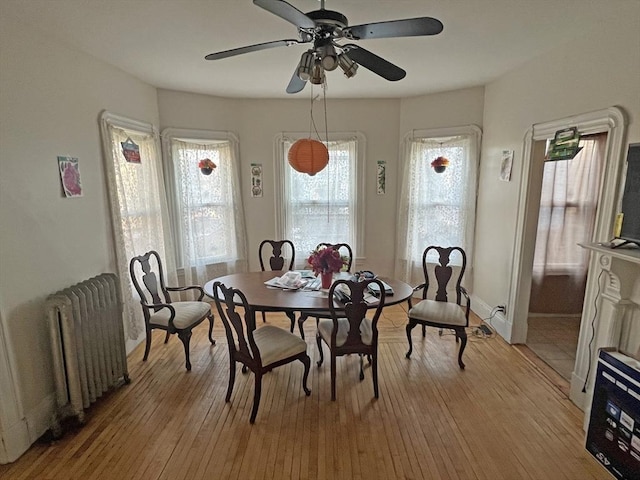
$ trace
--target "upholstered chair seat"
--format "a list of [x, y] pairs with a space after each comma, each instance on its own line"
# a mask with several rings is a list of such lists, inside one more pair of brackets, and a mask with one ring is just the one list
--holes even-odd
[[459, 326], [463, 327], [467, 325], [467, 320], [465, 316], [464, 311], [460, 306], [454, 303], [442, 302], [427, 299], [421, 301], [415, 306], [410, 309], [409, 316], [417, 320], [428, 321], [442, 325], [443, 327], [452, 326], [452, 327]]
[[300, 338], [289, 333], [278, 327], [269, 325], [265, 325], [255, 330], [253, 337], [260, 354], [262, 361], [263, 367], [271, 365], [280, 361], [306, 352], [307, 345], [305, 341]]

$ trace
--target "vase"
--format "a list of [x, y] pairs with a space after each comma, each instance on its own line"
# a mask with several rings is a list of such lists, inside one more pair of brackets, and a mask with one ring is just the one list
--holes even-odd
[[321, 278], [321, 288], [324, 289], [329, 289], [331, 286], [333, 278], [333, 273], [331, 272], [324, 272], [320, 274]]
[[211, 168], [207, 168], [205, 167], [200, 169], [202, 174], [205, 175], [210, 175], [212, 173], [213, 169]]
[[433, 167], [436, 173], [441, 173], [445, 171], [446, 170], [446, 166], [444, 165], [438, 165]]

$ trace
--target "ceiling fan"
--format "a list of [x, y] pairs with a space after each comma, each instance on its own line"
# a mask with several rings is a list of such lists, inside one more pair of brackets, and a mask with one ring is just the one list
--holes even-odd
[[348, 78], [354, 77], [359, 65], [390, 81], [398, 81], [406, 76], [405, 70], [353, 43], [339, 44], [340, 40], [357, 40], [414, 36], [437, 35], [443, 30], [443, 25], [439, 20], [429, 17], [422, 17], [349, 26], [347, 18], [340, 12], [324, 9], [325, 0], [321, 0], [321, 8], [305, 14], [284, 0], [253, 0], [254, 4], [274, 14], [295, 25], [298, 30], [299, 39], [285, 39], [256, 44], [209, 54], [205, 58], [209, 60], [216, 60], [251, 52], [278, 47], [309, 43], [313, 43], [313, 47], [304, 52], [285, 91], [291, 94], [300, 92], [309, 80], [313, 84], [324, 84], [325, 71], [333, 71], [339, 66]]

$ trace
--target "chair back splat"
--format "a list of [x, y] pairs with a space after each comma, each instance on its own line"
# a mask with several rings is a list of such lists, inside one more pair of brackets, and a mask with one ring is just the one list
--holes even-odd
[[429, 251], [434, 250], [438, 251], [439, 263], [434, 266], [434, 273], [437, 284], [437, 289], [435, 298], [437, 301], [448, 302], [448, 297], [447, 289], [453, 274], [453, 269], [450, 263], [451, 254], [455, 251], [460, 253], [462, 260], [459, 272], [456, 277], [456, 283], [455, 287], [456, 297], [456, 303], [460, 306], [461, 298], [461, 284], [466, 268], [466, 253], [459, 247], [449, 247], [445, 248], [439, 247], [431, 246], [424, 249], [422, 262], [425, 281], [425, 287], [423, 290], [424, 295], [423, 298], [426, 298], [426, 294], [429, 287], [429, 281], [430, 277], [427, 267], [428, 266], [427, 257]]
[[[265, 265], [265, 261], [268, 257], [269, 263], [269, 269], [272, 271], [279, 271], [285, 270], [293, 270], [295, 263], [295, 245], [289, 240], [263, 240], [260, 244], [258, 250], [261, 271], [266, 271]], [[293, 332], [295, 324], [295, 315], [293, 311], [284, 311], [291, 323], [290, 331]], [[266, 321], [266, 317], [265, 310], [261, 311], [264, 324]], [[287, 254], [289, 259], [288, 263], [285, 265]], [[269, 255], [269, 246], [272, 252]]]
[[[265, 261], [268, 258], [269, 262], [269, 269], [273, 271], [285, 270], [285, 262], [288, 253], [289, 262], [288, 261], [286, 270], [292, 270], [295, 263], [295, 248], [293, 244], [290, 240], [263, 240], [259, 247], [259, 258], [261, 270], [266, 272]], [[271, 255], [267, 258], [269, 245], [271, 248]], [[283, 256], [283, 250], [285, 250], [284, 255], [286, 256]]]
[[[171, 334], [177, 334], [184, 347], [186, 360], [185, 365], [187, 370], [192, 370], [189, 355], [189, 346], [192, 329], [208, 318], [209, 328], [208, 336], [211, 344], [215, 344], [212, 333], [214, 319], [210, 304], [202, 300], [204, 296], [204, 291], [201, 286], [195, 285], [180, 287], [172, 287], [166, 286], [161, 258], [156, 251], [150, 251], [142, 255], [134, 257], [130, 260], [129, 268], [131, 279], [140, 299], [145, 323], [146, 343], [143, 361], [147, 360], [151, 345], [152, 333], [154, 329], [166, 330], [165, 344]], [[169, 292], [184, 292], [193, 290], [198, 298], [194, 301], [173, 301]]]
[[[377, 278], [363, 281], [338, 280], [333, 283], [329, 291], [329, 306], [331, 318], [319, 320], [316, 337], [320, 358], [317, 364], [321, 366], [324, 360], [322, 346], [323, 342], [328, 346], [331, 358], [331, 397], [334, 401], [336, 397], [336, 357], [351, 354], [359, 354], [360, 360], [360, 380], [364, 380], [363, 356], [366, 355], [371, 365], [375, 399], [379, 396], [377, 371], [378, 357], [378, 333], [377, 324], [385, 302], [385, 295], [380, 295], [375, 309], [370, 310], [365, 298], [370, 283], [376, 283], [380, 292], [384, 292], [384, 285]], [[338, 288], [346, 295], [345, 303], [337, 307], [333, 296]], [[372, 317], [367, 319], [367, 312], [374, 311]]]
[[273, 325], [265, 325], [256, 329], [255, 314], [242, 290], [226, 286], [219, 282], [215, 282], [213, 286], [214, 297], [218, 312], [224, 324], [229, 351], [230, 368], [229, 373], [229, 382], [225, 401], [230, 401], [235, 381], [236, 363], [241, 363], [243, 373], [251, 370], [255, 377], [254, 400], [249, 422], [254, 424], [260, 403], [262, 379], [264, 374], [279, 366], [298, 360], [304, 365], [302, 384], [304, 392], [308, 396], [311, 392], [307, 386], [308, 375], [310, 368], [310, 359], [306, 351], [307, 346], [305, 341], [289, 332]]
[[[406, 357], [410, 358], [413, 348], [411, 333], [412, 329], [419, 323], [422, 327], [423, 338], [426, 334], [426, 326], [439, 328], [442, 335], [442, 329], [450, 329], [455, 332], [456, 342], [460, 341], [460, 347], [458, 355], [458, 364], [461, 369], [465, 368], [462, 357], [467, 341], [466, 329], [469, 324], [469, 317], [471, 301], [466, 289], [461, 284], [465, 273], [467, 260], [466, 254], [462, 248], [455, 246], [449, 247], [429, 246], [423, 251], [422, 262], [424, 277], [424, 282], [413, 290], [422, 290], [422, 299], [417, 305], [413, 306], [411, 300], [408, 301], [409, 305], [408, 320], [406, 331], [409, 347]], [[429, 255], [433, 251], [437, 252], [438, 261], [430, 272]], [[453, 252], [460, 256], [460, 265], [455, 269], [450, 265]], [[455, 301], [449, 301], [450, 284], [454, 279]], [[430, 288], [434, 282], [435, 295], [430, 296]], [[465, 301], [463, 306], [463, 296]]]

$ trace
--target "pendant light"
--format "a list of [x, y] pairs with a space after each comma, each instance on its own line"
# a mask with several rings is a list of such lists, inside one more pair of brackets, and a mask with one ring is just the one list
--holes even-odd
[[[309, 138], [301, 139], [297, 140], [290, 148], [288, 154], [288, 161], [291, 167], [297, 171], [312, 176], [324, 169], [328, 163], [329, 159], [329, 154], [326, 145], [319, 140], [319, 135], [316, 128], [317, 140], [311, 138], [311, 134], [312, 126], [315, 130], [315, 124], [313, 116], [313, 104], [314, 100], [313, 93], [313, 88], [311, 88], [311, 96]], [[326, 84], [323, 77], [323, 96], [325, 123], [325, 137], [328, 144], [327, 116], [326, 103]]]

